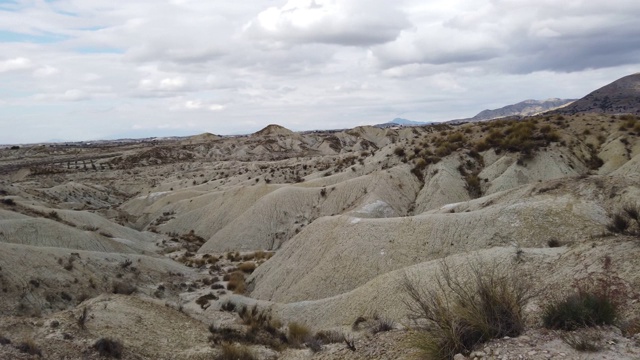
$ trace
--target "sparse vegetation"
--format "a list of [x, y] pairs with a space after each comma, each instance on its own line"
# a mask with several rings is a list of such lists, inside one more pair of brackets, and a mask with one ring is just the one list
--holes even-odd
[[221, 310], [224, 311], [231, 312], [235, 311], [236, 307], [235, 303], [228, 301], [221, 305]]
[[562, 246], [561, 242], [557, 239], [553, 238], [547, 241], [547, 245], [551, 248], [554, 248]]
[[86, 329], [86, 323], [88, 316], [88, 312], [87, 307], [84, 307], [81, 314], [78, 316], [77, 323], [79, 328], [83, 330]]
[[551, 329], [570, 330], [574, 330], [578, 328], [600, 325], [610, 325], [615, 322], [617, 315], [617, 307], [613, 301], [607, 295], [602, 293], [580, 291], [561, 300], [551, 302], [544, 308], [543, 315], [543, 323], [545, 327]]
[[[286, 351], [294, 356], [331, 349], [327, 356], [348, 357], [350, 348], [356, 357], [375, 357], [368, 347], [371, 342], [404, 339], [405, 321], [400, 325], [369, 310], [389, 303], [374, 291], [392, 286], [402, 289], [412, 316], [411, 341], [423, 356], [436, 359], [483, 350], [490, 338], [519, 335], [523, 329], [522, 310], [529, 297], [526, 278], [511, 270], [545, 271], [531, 276], [552, 295], [575, 287], [574, 297], [536, 303], [529, 313], [531, 322], [541, 321], [541, 307], [552, 330], [534, 329], [530, 338], [553, 336], [569, 357], [576, 356], [560, 339], [581, 352], [605, 345], [603, 340], [583, 335], [588, 326], [613, 322], [628, 338], [640, 332], [640, 322], [632, 311], [638, 299], [634, 236], [640, 239], [640, 208], [621, 205], [638, 199], [631, 160], [638, 146], [640, 122], [608, 117], [551, 116], [415, 128], [373, 129], [279, 136], [266, 140], [258, 136], [227, 137], [194, 145], [184, 138], [134, 144], [129, 148], [99, 149], [99, 156], [82, 147], [69, 152], [58, 146], [48, 155], [28, 159], [47, 163], [38, 167], [63, 168], [58, 172], [32, 172], [16, 182], [3, 177], [0, 203], [7, 225], [0, 229], [0, 237], [11, 242], [13, 236], [25, 244], [7, 244], [0, 271], [0, 289], [10, 316], [45, 316], [28, 320], [38, 344], [45, 345], [46, 336], [55, 334], [55, 351], [43, 346], [45, 356], [72, 356], [60, 350], [65, 344], [84, 357], [100, 357], [98, 348], [90, 348], [102, 333], [104, 311], [126, 312], [139, 301], [106, 293], [150, 295], [145, 310], [164, 304], [157, 313], [195, 326], [189, 316], [201, 318], [221, 310], [220, 320], [209, 327], [211, 334], [196, 336], [192, 345], [174, 347], [197, 356], [243, 358], [243, 348], [262, 359], [290, 346], [305, 349]], [[622, 258], [619, 281], [609, 295], [611, 305], [602, 300], [602, 293], [577, 287], [578, 280], [598, 274], [596, 256], [606, 253]], [[158, 355], [170, 353], [179, 327], [167, 329], [168, 344], [151, 328], [159, 326], [146, 310], [132, 318]], [[384, 275], [353, 293], [349, 290], [395, 268], [439, 258], [453, 259], [434, 284], [429, 263], [409, 268], [428, 270], [403, 283], [394, 273]], [[231, 292], [284, 302], [295, 302], [297, 323], [281, 323], [265, 302], [234, 296]], [[82, 171], [84, 160], [94, 155], [97, 172], [116, 155], [122, 159], [110, 174]], [[0, 336], [0, 352], [18, 353], [14, 347], [24, 330], [3, 329], [14, 342]], [[504, 260], [500, 268], [470, 264], [469, 254], [481, 248], [480, 257]], [[329, 311], [318, 325], [307, 300], [321, 299]], [[302, 321], [314, 326], [353, 323], [352, 330], [311, 332]], [[334, 133], [337, 151], [316, 145]], [[8, 152], [3, 152], [7, 174], [18, 179]], [[391, 356], [407, 356], [411, 350], [395, 344]], [[511, 355], [520, 340], [507, 341], [503, 355]], [[35, 242], [23, 231], [40, 226]], [[47, 249], [47, 240], [57, 247], [60, 242], [72, 250]], [[141, 164], [132, 162], [131, 155], [146, 152]], [[246, 251], [250, 249], [278, 249], [284, 249], [265, 264], [275, 251]], [[77, 229], [67, 229], [62, 218], [76, 221]], [[602, 209], [612, 209], [609, 221], [601, 221]], [[318, 255], [318, 241], [326, 241], [328, 248]], [[12, 255], [18, 253], [21, 262], [14, 271]], [[135, 347], [125, 337], [127, 358]], [[483, 188], [492, 194], [478, 201], [464, 201], [483, 196]], [[619, 338], [619, 334], [605, 328], [606, 337]], [[608, 316], [610, 305], [622, 315]], [[194, 154], [185, 161], [176, 158], [185, 153]], [[336, 311], [348, 306], [346, 318]], [[262, 273], [251, 283], [249, 273]], [[118, 252], [127, 246], [126, 238], [133, 251]], [[108, 226], [112, 220], [127, 228]], [[400, 314], [392, 307], [383, 314]], [[75, 156], [81, 165], [68, 165]], [[201, 343], [207, 335], [211, 349]], [[29, 157], [30, 146], [19, 152]], [[473, 226], [459, 232], [454, 226]], [[31, 252], [18, 252], [35, 244]], [[309, 182], [291, 185], [292, 180]], [[369, 246], [365, 252], [355, 246]]]
[[340, 332], [333, 330], [324, 330], [317, 332], [314, 336], [314, 338], [318, 340], [323, 344], [340, 343], [342, 342], [344, 338], [344, 334]]
[[197, 299], [196, 300], [196, 304], [198, 304], [202, 309], [206, 309], [210, 306], [209, 302], [211, 301], [209, 300], [217, 300], [218, 298], [217, 296], [212, 293], [211, 293], [201, 296]]
[[614, 233], [636, 236], [640, 236], [640, 207], [633, 205], [625, 205], [622, 210], [614, 214], [610, 222], [606, 227], [609, 232]]
[[592, 333], [583, 333], [569, 332], [565, 332], [560, 335], [562, 340], [570, 346], [578, 351], [585, 352], [595, 352], [599, 351], [601, 347], [598, 344], [601, 339], [599, 335]]
[[10, 206], [15, 206], [16, 204], [14, 200], [10, 198], [4, 198], [0, 201], [5, 205]]
[[221, 353], [214, 358], [217, 360], [255, 360], [257, 359], [251, 350], [247, 346], [227, 343], [223, 343], [220, 349]]
[[130, 283], [121, 281], [114, 281], [112, 284], [112, 293], [117, 294], [130, 295], [134, 293], [137, 289], [136, 286]]
[[15, 346], [20, 352], [25, 353], [31, 355], [36, 355], [40, 357], [42, 357], [42, 353], [41, 349], [37, 346], [33, 340], [29, 339], [25, 340], [24, 340], [16, 345]]
[[229, 274], [227, 286], [227, 290], [233, 291], [234, 293], [241, 294], [245, 292], [246, 288], [245, 279], [243, 273], [239, 271], [234, 271], [233, 273]]
[[113, 339], [109, 338], [100, 338], [92, 345], [93, 349], [99, 353], [99, 355], [104, 357], [120, 359], [123, 355], [124, 347], [122, 343], [118, 340]]
[[466, 189], [469, 194], [470, 197], [474, 199], [477, 198], [481, 197], [482, 193], [481, 185], [481, 181], [479, 177], [475, 174], [467, 174], [465, 177], [466, 185]]
[[214, 325], [209, 326], [210, 335], [209, 340], [214, 344], [233, 343], [252, 344], [263, 345], [279, 351], [288, 345], [289, 342], [287, 336], [280, 329], [282, 325], [278, 320], [273, 318], [268, 312], [259, 310], [256, 305], [250, 309], [244, 306], [239, 309], [238, 313], [244, 325], [248, 327], [246, 331], [237, 329], [221, 327]]
[[311, 336], [311, 330], [306, 326], [302, 324], [296, 322], [292, 322], [288, 324], [288, 339], [291, 344], [299, 346], [309, 340]]
[[[492, 148], [499, 152], [503, 151], [516, 152], [520, 153], [524, 159], [530, 158], [534, 152], [543, 147], [547, 146], [551, 143], [560, 141], [560, 135], [547, 124], [538, 129], [535, 120], [507, 120], [503, 121], [494, 121], [491, 125], [492, 129], [486, 137], [475, 145], [475, 151], [484, 151]], [[505, 129], [500, 131], [501, 127]]]
[[238, 270], [239, 270], [246, 273], [251, 273], [256, 269], [256, 265], [255, 263], [251, 261], [248, 261], [243, 263], [238, 266]]
[[412, 343], [423, 356], [434, 359], [449, 359], [458, 353], [468, 354], [475, 346], [491, 339], [507, 336], [518, 336], [524, 329], [523, 310], [531, 296], [530, 288], [525, 280], [512, 269], [495, 264], [485, 264], [477, 263], [470, 265], [466, 271], [454, 273], [449, 264], [442, 262], [440, 272], [433, 287], [420, 285], [417, 280], [406, 276], [402, 284], [405, 296], [404, 302], [416, 326]]
[[384, 317], [378, 317], [375, 321], [375, 322], [372, 328], [371, 327], [371, 332], [374, 334], [382, 332], [385, 332], [393, 330], [395, 326], [395, 322], [390, 318]]

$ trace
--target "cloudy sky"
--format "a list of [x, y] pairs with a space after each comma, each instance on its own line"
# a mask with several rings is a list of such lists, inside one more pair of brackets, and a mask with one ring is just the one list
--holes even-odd
[[578, 98], [620, 77], [640, 71], [640, 0], [285, 0], [48, 0], [0, 0], [0, 143], [197, 134], [206, 131], [219, 134], [248, 133], [274, 122], [295, 130], [341, 128], [385, 122], [397, 117], [418, 121], [439, 121], [472, 116], [483, 109], [495, 108], [528, 99]]

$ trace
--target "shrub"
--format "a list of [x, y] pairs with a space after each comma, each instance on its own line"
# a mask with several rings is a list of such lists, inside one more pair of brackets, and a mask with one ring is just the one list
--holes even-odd
[[600, 350], [598, 343], [601, 339], [597, 334], [581, 333], [568, 332], [560, 335], [561, 339], [570, 346], [576, 350], [584, 352], [596, 352]]
[[132, 294], [138, 289], [132, 284], [119, 281], [115, 281], [112, 285], [112, 292], [115, 294], [131, 295]]
[[244, 276], [242, 272], [236, 271], [232, 273], [231, 272], [227, 285], [227, 290], [233, 291], [233, 292], [237, 294], [241, 294], [245, 292], [246, 288], [246, 286]]
[[479, 177], [475, 174], [469, 174], [465, 176], [466, 186], [465, 186], [468, 193], [470, 197], [474, 199], [477, 198], [481, 197], [482, 193], [481, 185], [481, 181]]
[[25, 353], [31, 355], [37, 355], [42, 358], [42, 353], [38, 346], [31, 340], [24, 340], [15, 346], [20, 352]]
[[610, 325], [615, 322], [617, 315], [617, 307], [610, 297], [605, 293], [600, 293], [582, 291], [570, 295], [559, 301], [553, 301], [546, 306], [543, 311], [543, 323], [545, 327], [550, 329], [573, 330], [578, 328], [599, 325]]
[[288, 324], [288, 338], [289, 342], [295, 345], [299, 345], [305, 343], [310, 337], [311, 333], [310, 329], [306, 326], [296, 322], [292, 322]]
[[344, 338], [344, 334], [340, 332], [333, 330], [324, 330], [317, 332], [314, 336], [314, 338], [320, 341], [321, 343], [325, 344], [338, 343], [342, 342]]
[[224, 311], [230, 312], [234, 311], [236, 307], [235, 303], [231, 302], [232, 301], [227, 301], [221, 305], [221, 310]]
[[15, 206], [16, 204], [14, 200], [10, 198], [4, 198], [3, 200], [2, 198], [2, 203], [9, 206]]
[[120, 341], [109, 338], [101, 338], [95, 342], [92, 348], [97, 351], [101, 356], [105, 357], [109, 357], [119, 359], [122, 357], [123, 350], [123, 346]]
[[88, 311], [86, 307], [84, 307], [82, 312], [80, 316], [78, 317], [77, 322], [78, 326], [82, 329], [86, 329], [86, 321], [88, 317]]
[[609, 232], [636, 236], [640, 235], [640, 208], [637, 206], [629, 205], [625, 205], [622, 210], [614, 214], [609, 224], [607, 224], [606, 228]]
[[253, 360], [257, 359], [251, 350], [247, 346], [224, 343], [221, 347], [221, 353], [214, 358], [217, 360]]
[[529, 284], [512, 268], [505, 268], [497, 264], [484, 264], [477, 262], [455, 275], [446, 262], [441, 262], [440, 275], [436, 280], [436, 287], [422, 287], [415, 280], [406, 275], [402, 285], [405, 296], [404, 303], [417, 327], [412, 337], [412, 343], [424, 357], [436, 359], [450, 359], [457, 353], [468, 353], [476, 346], [491, 339], [507, 336], [514, 337], [522, 333], [524, 326], [523, 310], [531, 296]]
[[381, 332], [386, 332], [394, 329], [395, 325], [395, 323], [392, 319], [383, 317], [376, 319], [376, 321], [374, 325], [371, 329], [372, 333], [375, 334]]
[[231, 328], [219, 327], [213, 324], [208, 327], [211, 334], [209, 337], [209, 341], [210, 341], [214, 344], [219, 344], [237, 342], [244, 342], [246, 339], [246, 334], [241, 330]]
[[609, 224], [607, 226], [607, 230], [614, 233], [624, 233], [629, 227], [629, 223], [628, 219], [621, 214], [614, 214], [613, 218]]
[[263, 345], [277, 351], [282, 351], [285, 347], [287, 343], [286, 335], [273, 326], [278, 321], [272, 320], [269, 315], [263, 323], [252, 322], [248, 331], [236, 329], [220, 327], [213, 325], [209, 326], [210, 335], [209, 340], [215, 345], [227, 343], [235, 343]]
[[210, 293], [199, 297], [195, 302], [203, 309], [205, 309], [209, 307], [209, 301], [212, 300], [217, 300], [218, 298], [217, 296], [212, 293]]
[[547, 240], [547, 244], [550, 248], [554, 248], [559, 247], [562, 245], [560, 241], [554, 238]]
[[262, 327], [271, 326], [271, 316], [268, 312], [260, 311], [257, 305], [255, 305], [250, 309], [246, 306], [242, 306], [238, 312], [238, 314], [242, 320], [245, 325], [252, 326], [258, 326]]
[[640, 219], [640, 210], [636, 207], [629, 205], [623, 206], [623, 210], [627, 217], [638, 222]]
[[238, 270], [239, 270], [246, 273], [251, 273], [256, 269], [256, 265], [254, 262], [250, 261], [245, 261], [247, 262], [244, 262], [238, 266]]
[[322, 351], [322, 345], [323, 345], [321, 341], [315, 338], [311, 338], [307, 343], [308, 348], [314, 353], [318, 353], [318, 352]]

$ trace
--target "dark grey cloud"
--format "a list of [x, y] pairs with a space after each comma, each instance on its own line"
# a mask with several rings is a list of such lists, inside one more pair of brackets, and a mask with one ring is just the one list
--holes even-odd
[[411, 64], [454, 64], [469, 63], [499, 72], [527, 73], [545, 70], [567, 72], [637, 63], [640, 46], [640, 29], [637, 25], [637, 20], [640, 15], [640, 3], [627, 1], [609, 1], [605, 3], [589, 1], [560, 2], [556, 1], [515, 1], [495, 0], [482, 2], [466, 2], [467, 8], [462, 6], [449, 14], [439, 18], [414, 21], [415, 29], [403, 32], [394, 42], [372, 48], [372, 53], [382, 68], [389, 68]]

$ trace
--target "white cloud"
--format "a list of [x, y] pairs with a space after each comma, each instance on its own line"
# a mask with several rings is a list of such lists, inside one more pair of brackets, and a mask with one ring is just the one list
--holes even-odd
[[46, 77], [57, 74], [61, 71], [60, 70], [52, 66], [46, 65], [44, 66], [39, 68], [34, 71], [33, 74], [34, 77]]
[[219, 104], [211, 104], [213, 105], [209, 105], [208, 108], [211, 111], [221, 111], [225, 109], [226, 107], [226, 106]]
[[147, 91], [170, 91], [170, 92], [182, 90], [187, 86], [187, 81], [184, 77], [180, 76], [174, 76], [176, 77], [171, 77], [159, 79], [149, 79], [149, 78], [140, 80], [139, 85], [139, 89]]
[[16, 57], [16, 58], [4, 60], [0, 61], [0, 73], [15, 71], [23, 70], [31, 68], [33, 65], [31, 60], [27, 58], [23, 57]]
[[245, 26], [244, 31], [255, 37], [279, 41], [298, 43], [311, 42], [358, 46], [382, 43], [395, 39], [403, 28], [408, 27], [409, 23], [403, 13], [391, 3], [386, 1], [358, 0], [289, 0], [283, 7], [271, 7], [261, 12]]
[[171, 107], [171, 110], [205, 110], [212, 111], [216, 112], [224, 110], [227, 106], [218, 103], [198, 99], [194, 100], [179, 101], [176, 105]]

